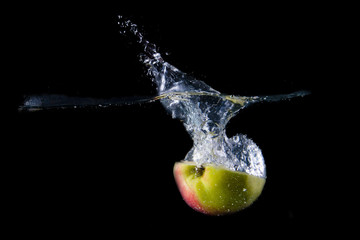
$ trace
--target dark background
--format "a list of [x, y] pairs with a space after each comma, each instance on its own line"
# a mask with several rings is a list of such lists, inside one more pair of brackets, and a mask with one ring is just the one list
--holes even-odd
[[[21, 224], [22, 228], [14, 232], [64, 234], [74, 229], [79, 234], [125, 234], [165, 236], [205, 236], [233, 234], [288, 236], [295, 236], [317, 230], [321, 233], [333, 204], [326, 201], [328, 178], [324, 176], [324, 170], [329, 163], [321, 150], [324, 104], [319, 99], [323, 93], [324, 73], [332, 74], [328, 49], [332, 46], [330, 28], [334, 25], [333, 17], [329, 17], [326, 6], [263, 6], [223, 6], [211, 5], [203, 7], [149, 4], [130, 8], [119, 4], [46, 4], [19, 6], [14, 17], [15, 45], [13, 59], [22, 67], [13, 72], [12, 77], [17, 86], [16, 99], [13, 110], [15, 128], [9, 142], [15, 146], [11, 159], [13, 174], [8, 180], [11, 185], [11, 223]], [[26, 94], [59, 94], [100, 98], [156, 95], [155, 88], [138, 59], [139, 50], [134, 40], [120, 35], [117, 23], [118, 13], [135, 22], [149, 41], [156, 44], [165, 60], [224, 93], [247, 96], [281, 94], [302, 90], [312, 91], [310, 96], [274, 103], [257, 104], [242, 111], [228, 125], [227, 136], [242, 133], [253, 139], [262, 150], [267, 166], [268, 177], [263, 193], [251, 207], [233, 215], [221, 217], [209, 217], [196, 212], [187, 206], [181, 198], [173, 178], [172, 170], [174, 162], [182, 160], [193, 144], [179, 120], [172, 119], [159, 102], [103, 109], [96, 108], [41, 111], [31, 113], [17, 112], [16, 107]]]

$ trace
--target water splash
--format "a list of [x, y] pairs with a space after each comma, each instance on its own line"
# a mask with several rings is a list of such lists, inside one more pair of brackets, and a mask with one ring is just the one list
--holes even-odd
[[243, 96], [225, 95], [214, 89], [205, 83], [181, 71], [164, 60], [161, 55], [156, 49], [156, 45], [149, 42], [144, 37], [138, 30], [137, 25], [119, 15], [119, 23], [122, 34], [132, 33], [137, 39], [137, 41], [143, 48], [143, 52], [140, 54], [142, 62], [148, 66], [148, 73], [157, 87], [159, 98], [164, 107], [170, 112], [173, 118], [180, 119], [193, 140], [193, 146], [184, 159], [187, 161], [193, 161], [200, 165], [207, 163], [217, 164], [232, 170], [244, 172], [256, 176], [266, 178], [266, 169], [264, 159], [260, 148], [250, 139], [246, 135], [240, 134], [234, 136], [231, 138], [226, 137], [226, 126], [230, 119], [233, 117], [242, 109], [253, 103], [267, 101], [269, 102], [307, 95], [306, 90], [284, 95], [243, 97]]
[[142, 49], [139, 54], [141, 62], [147, 66], [147, 72], [156, 86], [158, 95], [150, 97], [98, 99], [89, 98], [71, 97], [60, 95], [28, 96], [19, 111], [30, 111], [57, 108], [69, 108], [94, 106], [98, 107], [117, 106], [160, 100], [162, 104], [173, 117], [181, 120], [193, 141], [193, 146], [185, 157], [185, 161], [193, 161], [199, 165], [210, 163], [223, 166], [231, 170], [244, 172], [254, 176], [266, 178], [266, 167], [261, 150], [252, 140], [245, 135], [241, 134], [228, 138], [226, 134], [226, 126], [230, 119], [236, 115], [240, 110], [254, 103], [278, 101], [308, 95], [308, 91], [300, 91], [289, 94], [269, 96], [239, 96], [222, 94], [205, 83], [181, 71], [163, 59], [155, 44], [149, 42], [139, 30], [137, 25], [121, 16], [117, 16], [121, 34], [127, 37], [135, 37], [137, 43]]

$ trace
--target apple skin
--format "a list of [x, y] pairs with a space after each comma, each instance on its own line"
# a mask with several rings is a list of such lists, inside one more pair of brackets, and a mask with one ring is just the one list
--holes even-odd
[[265, 183], [265, 179], [247, 174], [247, 173], [229, 170], [219, 166], [211, 165], [213, 164], [203, 165], [201, 168], [197, 167], [196, 163], [187, 161], [181, 161], [174, 164], [174, 175], [176, 183], [184, 200], [190, 207], [199, 212], [209, 215], [222, 215], [234, 213], [243, 209], [249, 206], [258, 198], [261, 193]]

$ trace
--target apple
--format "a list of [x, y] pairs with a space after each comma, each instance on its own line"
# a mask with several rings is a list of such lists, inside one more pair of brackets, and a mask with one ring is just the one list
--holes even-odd
[[190, 207], [199, 212], [209, 215], [223, 215], [237, 212], [249, 206], [258, 198], [261, 193], [265, 183], [265, 179], [260, 177], [253, 176], [243, 172], [233, 171], [220, 166], [217, 166], [212, 164], [204, 165], [199, 167], [196, 163], [188, 161], [181, 161], [174, 164], [174, 175], [176, 183], [184, 200]]

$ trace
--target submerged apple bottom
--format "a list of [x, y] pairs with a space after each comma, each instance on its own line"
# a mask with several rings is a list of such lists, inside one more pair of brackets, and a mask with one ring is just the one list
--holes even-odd
[[261, 193], [265, 183], [265, 179], [260, 177], [253, 176], [243, 172], [234, 171], [210, 164], [199, 167], [193, 162], [182, 161], [175, 163], [174, 170], [174, 177], [180, 192], [185, 202], [195, 210], [208, 215], [223, 215], [233, 213], [243, 209], [249, 206], [258, 198]]

